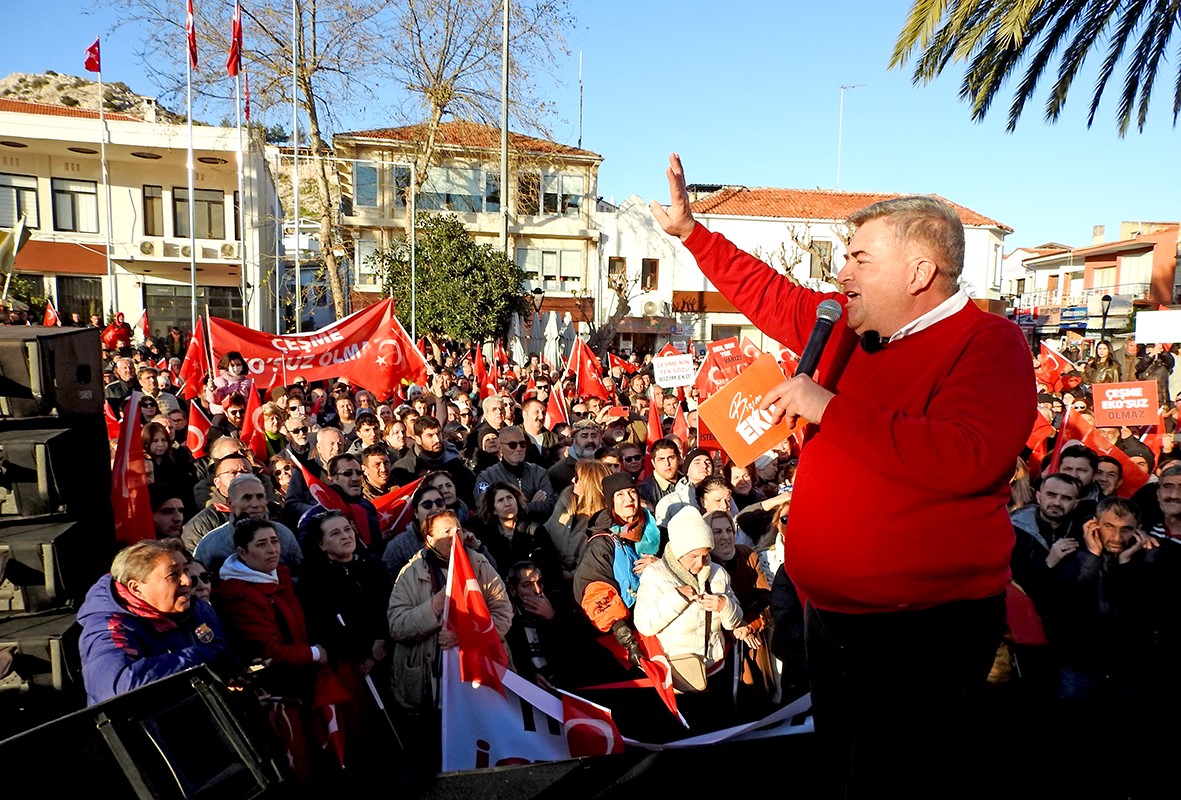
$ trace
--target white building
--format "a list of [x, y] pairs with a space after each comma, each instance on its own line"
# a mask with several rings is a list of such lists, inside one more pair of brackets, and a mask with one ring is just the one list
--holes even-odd
[[[188, 126], [157, 123], [124, 114], [106, 114], [110, 210], [109, 219], [100, 156], [100, 124], [97, 111], [0, 99], [0, 228], [10, 228], [22, 213], [33, 235], [16, 260], [16, 272], [42, 282], [46, 296], [54, 298], [63, 317], [121, 311], [132, 324], [146, 307], [153, 332], [162, 336], [170, 325], [190, 329], [191, 289], [187, 162]], [[244, 166], [244, 231], [238, 225], [237, 129], [194, 125], [196, 270], [198, 312], [240, 321], [255, 329], [274, 330], [275, 213], [278, 207], [273, 178], [258, 147], [249, 147]], [[107, 236], [112, 244], [108, 272]]]

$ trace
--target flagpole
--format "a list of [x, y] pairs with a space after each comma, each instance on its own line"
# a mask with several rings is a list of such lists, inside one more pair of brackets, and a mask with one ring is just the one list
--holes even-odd
[[244, 154], [241, 97], [241, 79], [239, 70], [235, 78], [235, 103], [237, 123], [238, 145], [237, 182], [239, 198], [237, 212], [239, 240], [239, 255], [241, 278], [241, 286], [243, 306], [243, 324], [249, 326], [249, 312], [247, 295], [246, 260], [246, 247], [245, 213], [246, 195], [244, 188]]
[[[193, 125], [192, 114], [192, 58], [186, 55], [186, 100], [188, 140], [187, 162], [188, 200], [188, 218], [190, 247], [191, 330], [195, 330], [197, 317], [196, 262], [195, 211], [194, 162]], [[186, 41], [186, 54], [188, 46], [188, 41]]]
[[411, 334], [412, 339], [417, 340], [416, 323], [416, 192], [416, 165], [411, 163], [411, 188], [409, 200], [410, 208], [410, 229], [409, 233], [410, 249], [411, 284], [411, 323], [412, 327]]
[[107, 274], [110, 292], [109, 299], [109, 315], [112, 319], [118, 305], [116, 285], [111, 254], [112, 246], [112, 217], [110, 184], [105, 146], [108, 137], [105, 120], [105, 112], [103, 98], [103, 84], [101, 74], [101, 58], [100, 68], [97, 73], [98, 87], [98, 98], [100, 129], [100, 159], [104, 190], [106, 222], [105, 228], [106, 236], [106, 258]]
[[295, 259], [295, 332], [302, 332], [302, 313], [303, 299], [300, 258], [299, 201], [300, 197], [298, 163], [299, 130], [298, 115], [298, 81], [297, 77], [298, 63], [298, 40], [300, 19], [298, 13], [297, 0], [292, 0], [292, 61], [293, 163], [292, 169]]

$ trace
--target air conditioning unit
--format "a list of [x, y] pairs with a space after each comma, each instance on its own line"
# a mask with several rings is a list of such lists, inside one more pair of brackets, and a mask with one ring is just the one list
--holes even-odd
[[643, 304], [643, 312], [644, 316], [656, 316], [659, 311], [659, 305], [655, 302], [649, 301]]
[[187, 258], [192, 255], [192, 250], [190, 245], [185, 245], [181, 247], [181, 255]]
[[141, 254], [148, 255], [155, 255], [157, 251], [156, 244], [155, 242], [149, 240], [141, 241], [140, 248], [139, 247]]
[[222, 258], [237, 258], [237, 247], [236, 243], [230, 242], [226, 242], [221, 245], [220, 252]]

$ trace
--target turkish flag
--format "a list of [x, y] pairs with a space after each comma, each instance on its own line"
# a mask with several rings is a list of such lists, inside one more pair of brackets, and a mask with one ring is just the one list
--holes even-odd
[[683, 444], [687, 446], [689, 439], [689, 427], [687, 421], [687, 417], [683, 405], [678, 404], [674, 420], [672, 431], [672, 435], [678, 439]]
[[575, 372], [576, 380], [576, 392], [581, 397], [595, 396], [609, 403], [614, 402], [602, 379], [602, 365], [583, 339], [576, 338], [573, 347], [571, 371]]
[[447, 585], [447, 601], [444, 625], [458, 636], [458, 654], [461, 680], [477, 686], [487, 685], [495, 689], [503, 696], [504, 692], [500, 676], [508, 664], [507, 656], [465, 549], [461, 540], [455, 540], [452, 545]]
[[150, 505], [142, 435], [142, 425], [139, 404], [143, 394], [137, 391], [131, 394], [124, 407], [124, 416], [121, 423], [115, 457], [112, 467], [111, 500], [115, 518], [116, 541], [121, 548], [142, 540], [156, 538], [153, 517]]
[[653, 445], [663, 436], [662, 417], [662, 411], [663, 391], [653, 383], [650, 389], [650, 396], [647, 423], [647, 433], [645, 443], [644, 464], [640, 477], [641, 481], [651, 477], [653, 470], [651, 458]]
[[705, 358], [701, 363], [695, 376], [693, 385], [699, 392], [699, 401], [705, 400], [725, 385], [730, 380], [722, 372], [714, 353], [708, 351]]
[[508, 364], [510, 360], [509, 356], [503, 345], [503, 341], [497, 338], [494, 349], [494, 357], [496, 364], [503, 365]]
[[1054, 435], [1054, 429], [1051, 423], [1039, 412], [1036, 416], [1034, 426], [1025, 446], [1032, 451], [1027, 464], [1031, 477], [1041, 476], [1042, 464], [1047, 454], [1046, 449], [1048, 438]]
[[208, 432], [211, 426], [211, 422], [198, 403], [193, 401], [190, 406], [186, 442], [186, 446], [195, 458], [205, 457]]
[[232, 26], [231, 41], [226, 65], [227, 73], [232, 77], [237, 77], [240, 71], [242, 50], [243, 43], [242, 38], [241, 7], [240, 2], [236, 2], [232, 19]]
[[673, 355], [683, 355], [684, 353], [669, 342], [657, 353], [657, 357], [661, 357]]
[[240, 435], [241, 441], [245, 442], [255, 456], [257, 461], [261, 465], [265, 465], [267, 461], [267, 444], [263, 426], [259, 394], [252, 382], [247, 394], [247, 400]]
[[1061, 423], [1049, 472], [1057, 472], [1060, 464], [1061, 452], [1066, 442], [1077, 439], [1100, 456], [1111, 456], [1121, 463], [1123, 480], [1117, 492], [1120, 497], [1131, 498], [1135, 492], [1148, 483], [1150, 477], [1141, 467], [1130, 459], [1123, 451], [1116, 447], [1080, 414], [1074, 411], [1071, 406], [1067, 406]]
[[87, 71], [101, 73], [100, 39], [96, 38], [95, 42], [85, 50], [86, 57], [83, 68]]
[[420, 478], [404, 486], [373, 499], [373, 504], [378, 511], [379, 526], [383, 534], [389, 532], [400, 533], [409, 522], [412, 511], [409, 500], [420, 484], [422, 479]]
[[1053, 392], [1060, 392], [1064, 390], [1063, 373], [1074, 369], [1074, 366], [1060, 353], [1043, 342], [1040, 345], [1040, 356], [1039, 365], [1035, 372], [1037, 382], [1046, 386]]
[[609, 370], [616, 367], [620, 369], [626, 374], [631, 374], [637, 372], [638, 366], [627, 361], [614, 354], [609, 352], [607, 355], [607, 363], [606, 368]]
[[179, 379], [183, 384], [183, 397], [190, 400], [202, 392], [205, 378], [210, 371], [208, 350], [205, 346], [202, 319], [198, 317], [196, 326], [188, 342], [180, 371]]
[[545, 416], [545, 428], [552, 430], [558, 423], [569, 423], [570, 420], [565, 398], [561, 391], [555, 391], [552, 386], [547, 401]]
[[145, 308], [136, 326], [142, 331], [145, 342], [150, 336], [150, 328], [147, 310]]
[[563, 721], [563, 730], [571, 757], [576, 758], [622, 753], [624, 749], [623, 739], [614, 722], [610, 710], [558, 689], [562, 701]]
[[331, 667], [321, 666], [316, 669], [316, 677], [312, 700], [313, 714], [312, 724], [313, 734], [320, 748], [335, 757], [341, 767], [345, 767], [345, 750], [346, 742], [345, 731], [342, 725], [342, 707], [352, 701], [352, 697]]
[[61, 321], [59, 316], [51, 298], [47, 298], [45, 308], [43, 322], [43, 326], [48, 327], [55, 327], [61, 325]]
[[109, 402], [104, 401], [104, 414], [107, 430], [107, 435], [109, 440], [119, 438], [120, 430], [120, 423], [113, 410]]
[[304, 464], [296, 457], [295, 462], [299, 467], [310, 493], [317, 503], [326, 509], [340, 511], [348, 515], [347, 505], [341, 497], [326, 484], [313, 476]]
[[477, 348], [474, 357], [474, 370], [477, 393], [480, 397], [486, 397], [496, 393], [495, 387], [489, 389], [488, 380], [488, 373], [485, 360], [481, 348]]
[[780, 351], [780, 356], [779, 361], [784, 374], [789, 376], [794, 375], [799, 363], [799, 356], [788, 348], [784, 347]]
[[187, 45], [189, 65], [191, 69], [198, 69], [197, 46], [195, 28], [195, 20], [192, 0], [187, 0], [186, 31]]

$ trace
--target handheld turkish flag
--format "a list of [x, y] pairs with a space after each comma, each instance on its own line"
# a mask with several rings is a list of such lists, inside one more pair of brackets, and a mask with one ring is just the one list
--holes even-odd
[[624, 749], [623, 739], [613, 720], [610, 710], [558, 689], [562, 701], [563, 721], [563, 731], [571, 757], [575, 758], [622, 753]]
[[48, 327], [55, 327], [61, 325], [60, 317], [55, 307], [51, 298], [47, 298], [45, 308], [43, 322], [43, 326]]
[[564, 395], [561, 391], [556, 390], [552, 386], [548, 397], [545, 415], [545, 428], [552, 430], [554, 426], [560, 423], [569, 423], [569, 413]]
[[109, 403], [105, 400], [103, 406], [108, 438], [109, 440], [118, 439], [120, 432], [120, 423]]
[[1053, 392], [1063, 392], [1064, 384], [1061, 374], [1074, 368], [1067, 358], [1056, 350], [1043, 342], [1040, 346], [1040, 359], [1038, 368], [1035, 372], [1037, 383], [1046, 385]]
[[95, 42], [85, 50], [86, 57], [84, 64], [84, 70], [97, 73], [101, 72], [100, 38], [96, 38]]
[[678, 403], [673, 425], [672, 430], [672, 435], [680, 441], [683, 445], [687, 446], [689, 441], [689, 428], [686, 415], [683, 404]]
[[232, 19], [232, 26], [231, 41], [226, 65], [227, 73], [232, 77], [237, 77], [240, 71], [242, 48], [242, 33], [241, 10], [240, 2], [236, 2]]
[[447, 597], [443, 626], [456, 634], [458, 641], [460, 679], [476, 686], [487, 685], [504, 695], [501, 677], [508, 664], [507, 656], [461, 539], [455, 539], [452, 546], [446, 591]]
[[397, 488], [372, 500], [378, 514], [379, 526], [383, 533], [391, 531], [399, 533], [404, 529], [409, 522], [412, 510], [409, 501], [423, 479], [419, 478], [405, 486]]
[[613, 353], [608, 352], [607, 357], [608, 361], [607, 365], [607, 369], [618, 367], [626, 374], [631, 374], [637, 372], [638, 366], [617, 356]]
[[116, 541], [121, 548], [142, 540], [156, 538], [153, 517], [150, 505], [142, 435], [142, 425], [139, 404], [143, 395], [139, 392], [133, 392], [125, 403], [114, 461], [112, 465], [111, 500], [115, 518]]
[[317, 503], [326, 509], [340, 511], [347, 514], [348, 510], [343, 499], [327, 485], [312, 475], [303, 462], [296, 458], [295, 462], [299, 467], [310, 493]]
[[198, 68], [197, 46], [195, 28], [195, 21], [192, 0], [187, 0], [186, 32], [189, 67], [194, 70]]
[[211, 427], [211, 422], [198, 403], [192, 402], [190, 406], [186, 442], [186, 446], [195, 458], [203, 458], [207, 452], [206, 448], [208, 432]]
[[1033, 428], [1025, 446], [1031, 451], [1027, 464], [1031, 477], [1040, 477], [1042, 470], [1042, 464], [1047, 453], [1047, 440], [1054, 435], [1054, 429], [1051, 423], [1039, 412], [1036, 416]]
[[670, 343], [666, 344], [657, 354], [657, 357], [663, 357], [673, 355], [682, 355], [685, 353]]
[[321, 748], [335, 757], [341, 767], [345, 767], [345, 731], [342, 725], [342, 714], [340, 706], [351, 702], [352, 698], [348, 691], [331, 667], [322, 666], [316, 669], [316, 677], [312, 701], [314, 713], [312, 722], [313, 732], [317, 742]]
[[150, 337], [150, 327], [147, 310], [145, 308], [136, 326], [141, 330], [145, 341]]
[[575, 338], [571, 359], [573, 363], [571, 367], [576, 377], [576, 392], [580, 397], [596, 396], [609, 403], [613, 401], [602, 379], [601, 370], [601, 364], [583, 339]]
[[267, 460], [267, 444], [263, 426], [259, 394], [252, 383], [247, 393], [247, 402], [244, 413], [240, 434], [241, 441], [245, 442], [255, 456], [259, 464], [265, 464]]
[[494, 349], [494, 356], [496, 364], [501, 365], [508, 364], [510, 360], [509, 356], [503, 345], [503, 341], [497, 338]]
[[1149, 476], [1137, 463], [1132, 461], [1124, 452], [1110, 442], [1080, 414], [1074, 411], [1071, 406], [1067, 406], [1059, 429], [1049, 473], [1057, 472], [1060, 464], [1061, 452], [1066, 442], [1077, 439], [1100, 456], [1111, 456], [1121, 463], [1123, 479], [1117, 492], [1120, 497], [1127, 499], [1149, 482]]
[[663, 436], [662, 416], [663, 390], [654, 384], [650, 387], [650, 396], [647, 421], [647, 433], [645, 443], [644, 465], [641, 472], [640, 481], [645, 480], [651, 477], [653, 470], [651, 458], [653, 445]]
[[205, 346], [202, 320], [198, 316], [196, 328], [189, 339], [178, 379], [183, 383], [183, 394], [185, 398], [190, 400], [202, 392], [205, 378], [210, 371], [208, 351]]

